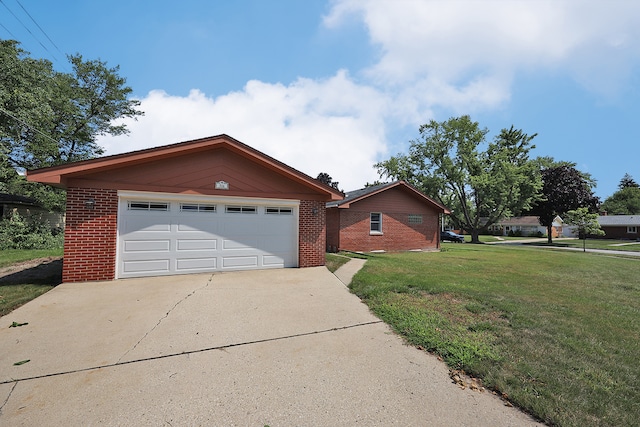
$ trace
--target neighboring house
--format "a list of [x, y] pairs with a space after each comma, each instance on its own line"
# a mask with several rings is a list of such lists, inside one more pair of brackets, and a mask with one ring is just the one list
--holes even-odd
[[599, 216], [598, 221], [602, 230], [607, 234], [601, 238], [618, 239], [631, 239], [633, 240], [640, 239], [640, 215], [605, 215], [603, 216]]
[[43, 208], [37, 200], [23, 196], [4, 193], [0, 193], [0, 212], [2, 218], [7, 218], [16, 213], [23, 217], [28, 219], [33, 217], [40, 221], [47, 221], [52, 228], [64, 228], [64, 215], [59, 213], [50, 212]]
[[[538, 234], [547, 235], [547, 227], [540, 225], [539, 218], [536, 216], [522, 216], [520, 217], [513, 217], [502, 220], [488, 227], [488, 231], [495, 235], [500, 235], [507, 236], [514, 233], [519, 234], [522, 236], [532, 236]], [[556, 216], [552, 224], [552, 237], [554, 238], [562, 236], [563, 223], [562, 219], [558, 216]]]
[[325, 261], [325, 203], [343, 198], [340, 192], [226, 135], [221, 135], [181, 143], [51, 167], [27, 172], [27, 179], [68, 189], [64, 255], [63, 282], [72, 282], [233, 270], [321, 266]]
[[329, 251], [347, 250], [368, 252], [380, 250], [389, 251], [397, 251], [421, 249], [436, 249], [440, 248], [439, 235], [440, 215], [450, 213], [446, 208], [403, 181], [399, 181], [365, 188], [347, 193], [344, 200], [327, 202], [327, 247]]

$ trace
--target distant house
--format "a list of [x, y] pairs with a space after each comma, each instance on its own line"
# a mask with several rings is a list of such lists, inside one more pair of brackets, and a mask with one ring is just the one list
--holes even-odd
[[0, 211], [3, 218], [9, 218], [14, 212], [25, 218], [37, 217], [40, 220], [47, 220], [53, 229], [57, 227], [64, 228], [64, 214], [50, 212], [43, 208], [37, 200], [28, 197], [17, 195], [4, 193], [0, 193]]
[[[506, 236], [515, 234], [523, 236], [530, 236], [539, 234], [546, 235], [547, 233], [547, 227], [540, 225], [539, 217], [535, 216], [522, 216], [504, 219], [488, 227], [488, 231], [496, 235], [502, 235]], [[562, 235], [563, 220], [558, 216], [556, 216], [552, 224], [552, 237], [554, 238]]]
[[327, 227], [327, 246], [329, 251], [345, 250], [366, 252], [375, 251], [397, 251], [421, 249], [426, 250], [439, 249], [440, 215], [450, 213], [446, 208], [403, 181], [398, 181], [347, 192], [343, 200], [326, 203]]
[[602, 229], [606, 234], [602, 238], [623, 239], [631, 239], [633, 240], [640, 239], [640, 215], [605, 215], [603, 216], [599, 216], [598, 221]]

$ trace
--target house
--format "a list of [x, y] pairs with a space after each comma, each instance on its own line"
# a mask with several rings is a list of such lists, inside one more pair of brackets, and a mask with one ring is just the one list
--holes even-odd
[[630, 239], [635, 240], [640, 239], [640, 215], [604, 215], [598, 217], [598, 221], [602, 230], [607, 234], [602, 238], [617, 239]]
[[60, 213], [50, 212], [43, 208], [41, 204], [35, 199], [18, 195], [4, 193], [0, 193], [0, 218], [9, 218], [12, 214], [16, 213], [25, 218], [36, 218], [40, 221], [47, 221], [52, 228], [64, 228], [64, 215]]
[[327, 203], [327, 246], [329, 251], [345, 250], [366, 252], [379, 250], [390, 251], [398, 251], [420, 249], [436, 249], [440, 247], [439, 234], [440, 215], [450, 213], [447, 209], [405, 182], [398, 181], [348, 192], [343, 200], [334, 200]]
[[72, 282], [233, 270], [322, 266], [325, 259], [325, 203], [343, 198], [340, 192], [226, 135], [220, 135], [170, 145], [35, 170], [27, 172], [27, 179], [68, 189], [64, 253], [63, 282]]
[[[494, 235], [501, 235], [505, 236], [512, 235], [528, 236], [543, 235], [547, 235], [547, 227], [540, 225], [539, 218], [538, 216], [522, 216], [503, 219], [488, 227], [488, 231]], [[560, 237], [562, 234], [563, 222], [560, 216], [556, 216], [552, 224], [552, 238]]]

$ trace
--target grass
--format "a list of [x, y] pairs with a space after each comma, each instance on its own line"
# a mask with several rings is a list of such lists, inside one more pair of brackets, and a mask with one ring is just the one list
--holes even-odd
[[325, 265], [332, 273], [336, 271], [339, 267], [347, 263], [351, 259], [341, 255], [339, 255], [328, 253], [325, 256], [325, 261], [326, 261]]
[[486, 386], [508, 396], [510, 401], [551, 425], [572, 426], [606, 426], [635, 425], [640, 414], [640, 281], [640, 260], [620, 258], [580, 252], [561, 252], [529, 247], [503, 247], [490, 245], [444, 244], [441, 253], [380, 254], [372, 257], [352, 281], [351, 288], [371, 309], [411, 343], [441, 356], [452, 369], [459, 369], [482, 379]]
[[[586, 239], [586, 248], [589, 249], [614, 250], [636, 252], [640, 251], [640, 243], [628, 240], [602, 239]], [[551, 246], [568, 247], [574, 247], [582, 249], [583, 245], [583, 240], [574, 239], [570, 240], [554, 240]]]
[[[41, 295], [53, 288], [57, 283], [43, 282], [38, 280], [37, 283], [12, 283], [3, 282], [0, 278], [0, 316], [5, 316], [20, 306]], [[32, 259], [56, 256], [62, 256], [62, 249], [52, 249], [50, 250], [6, 250], [0, 251], [0, 267], [6, 267], [21, 262], [27, 261]]]

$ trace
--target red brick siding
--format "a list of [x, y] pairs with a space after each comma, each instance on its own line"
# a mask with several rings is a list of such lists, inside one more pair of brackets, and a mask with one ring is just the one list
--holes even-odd
[[[326, 233], [326, 218], [325, 201], [301, 200], [299, 210], [299, 268], [308, 267], [321, 266], [325, 265]], [[315, 208], [316, 214], [313, 213]]]
[[382, 235], [370, 234], [370, 211], [356, 211], [349, 209], [341, 211], [340, 249], [366, 252], [375, 250], [396, 251], [419, 249], [439, 249], [438, 230], [438, 213], [423, 211], [410, 213], [414, 214], [423, 214], [423, 224], [408, 224], [409, 213], [382, 213]]
[[[632, 239], [634, 240], [640, 238], [640, 226], [636, 226], [636, 233], [627, 233], [627, 226], [601, 226], [601, 229], [606, 232], [605, 236], [596, 236], [600, 238], [611, 239]], [[592, 236], [589, 237], [592, 238]]]
[[[116, 255], [118, 195], [116, 190], [81, 188], [72, 188], [67, 189], [67, 206], [63, 269], [63, 282], [73, 282], [111, 280], [115, 278]], [[89, 199], [95, 199], [95, 209], [88, 209], [84, 203]]]
[[340, 246], [340, 209], [336, 207], [332, 208], [326, 209], [327, 247], [327, 252], [336, 252]]

